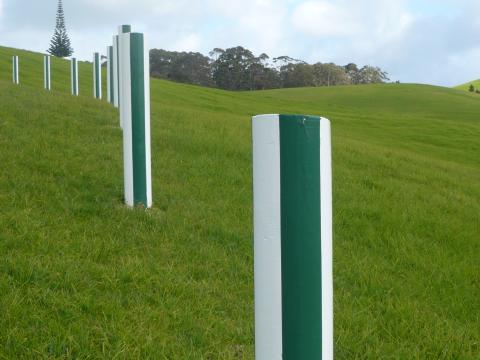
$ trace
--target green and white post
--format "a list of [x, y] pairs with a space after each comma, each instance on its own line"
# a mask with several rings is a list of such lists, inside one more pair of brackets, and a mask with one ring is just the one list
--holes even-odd
[[114, 89], [113, 82], [114, 78], [113, 73], [114, 75], [113, 68], [113, 46], [107, 46], [107, 99], [109, 103], [113, 104], [114, 102]]
[[120, 94], [120, 120], [123, 125], [124, 171], [125, 201], [128, 206], [143, 206], [149, 209], [152, 205], [151, 155], [150, 114], [150, 93], [149, 58], [143, 34], [139, 33], [123, 33], [119, 35]]
[[78, 71], [78, 62], [76, 58], [72, 58], [71, 61], [71, 87], [72, 95], [77, 96], [79, 95], [79, 90]]
[[98, 99], [102, 99], [102, 83], [101, 62], [101, 58], [99, 53], [95, 51], [93, 58], [93, 86], [94, 98]]
[[14, 84], [18, 84], [20, 83], [19, 78], [19, 60], [18, 56], [14, 55], [12, 58], [12, 68], [13, 82]]
[[[121, 52], [121, 48], [120, 35], [132, 32], [131, 31], [131, 25], [121, 25], [118, 29], [118, 35], [115, 35], [113, 39], [114, 43], [114, 55], [116, 58], [116, 69], [117, 67], [116, 76], [114, 82], [116, 82], [116, 89], [117, 103], [113, 104], [120, 109], [121, 107], [121, 100], [120, 93], [121, 83], [120, 68], [121, 58], [120, 54]], [[121, 121], [121, 116], [120, 118], [120, 127], [123, 128], [123, 125]], [[116, 52], [116, 57], [115, 55]]]
[[332, 264], [332, 170], [330, 121], [321, 117], [297, 115], [260, 115], [252, 119], [253, 138], [254, 225], [255, 341], [256, 360], [333, 360], [333, 287]]
[[51, 90], [51, 57], [48, 55], [44, 55], [44, 88], [49, 91]]

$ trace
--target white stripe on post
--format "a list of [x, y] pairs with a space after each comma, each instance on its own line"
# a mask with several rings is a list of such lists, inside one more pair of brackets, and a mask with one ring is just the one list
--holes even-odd
[[123, 129], [124, 168], [124, 193], [126, 205], [134, 206], [133, 172], [132, 130], [131, 105], [131, 93], [130, 44], [130, 37], [126, 35], [117, 37], [119, 38], [119, 78], [120, 86], [119, 90], [120, 114], [120, 123]]
[[281, 236], [280, 201], [280, 145], [278, 116], [270, 115], [253, 118], [253, 151], [255, 155], [253, 159], [254, 187], [254, 256], [255, 321], [255, 353], [256, 359], [266, 359], [278, 360], [282, 359], [282, 325], [281, 282], [281, 244], [279, 240]]
[[150, 106], [149, 67], [148, 58], [143, 34], [135, 33], [124, 33], [119, 36], [120, 62], [119, 60], [121, 85], [120, 92], [120, 105], [121, 122], [123, 126], [124, 158], [124, 169], [125, 203], [130, 206], [143, 206], [150, 209], [152, 202], [150, 123]]
[[51, 90], [51, 58], [49, 55], [45, 55], [44, 58], [44, 88], [49, 91]]
[[122, 86], [124, 86], [122, 83], [123, 80], [121, 75], [121, 71], [122, 63], [121, 65], [122, 57], [120, 54], [122, 53], [122, 43], [120, 40], [120, 36], [123, 34], [130, 33], [131, 31], [131, 26], [129, 25], [122, 25], [118, 27], [118, 35], [114, 37], [114, 39], [117, 45], [117, 53], [118, 81], [118, 107], [120, 111], [120, 126], [123, 130], [122, 116], [121, 103], [122, 98], [120, 94]]
[[72, 58], [71, 61], [71, 89], [72, 95], [77, 96], [79, 95], [79, 90], [78, 71], [78, 62], [76, 58]]
[[321, 237], [322, 241], [321, 245], [322, 253], [322, 333], [330, 335], [322, 337], [322, 359], [333, 359], [334, 353], [333, 334], [334, 330], [333, 313], [333, 250], [332, 246], [333, 232], [333, 199], [332, 170], [331, 133], [330, 122], [323, 118], [320, 124], [320, 178], [321, 214]]
[[19, 57], [14, 55], [12, 58], [12, 72], [13, 82], [14, 84], [18, 84], [20, 83], [19, 78]]
[[93, 89], [94, 97], [97, 99], [102, 99], [102, 83], [101, 62], [100, 53], [96, 52], [93, 57]]

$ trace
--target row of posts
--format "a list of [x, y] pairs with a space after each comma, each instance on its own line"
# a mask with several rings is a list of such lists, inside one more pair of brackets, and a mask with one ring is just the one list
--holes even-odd
[[[100, 99], [102, 98], [101, 93], [101, 66], [98, 53], [95, 53], [93, 66], [94, 68], [94, 97]], [[78, 64], [78, 60], [75, 57], [70, 60], [71, 66], [71, 91], [72, 95], [79, 96]], [[49, 91], [52, 89], [51, 82], [51, 56], [47, 55], [44, 55], [43, 67], [44, 81], [44, 88]], [[14, 84], [20, 84], [19, 57], [15, 55], [12, 58], [12, 76]], [[98, 61], [94, 60], [98, 59]]]
[[[253, 142], [254, 243], [255, 331], [255, 356], [257, 360], [308, 359], [333, 360], [333, 285], [332, 262], [332, 181], [331, 136], [329, 120], [320, 117], [299, 115], [262, 115], [254, 117], [252, 122]], [[113, 38], [113, 45], [107, 47], [107, 97], [109, 102], [119, 108], [123, 139], [125, 201], [128, 206], [152, 207], [149, 65], [143, 34], [131, 32], [130, 26], [124, 25]], [[96, 98], [101, 98], [101, 66], [100, 56], [97, 52], [94, 56], [94, 93]], [[78, 96], [78, 63], [72, 58], [72, 93]], [[45, 87], [50, 88], [50, 61], [45, 57]], [[18, 82], [18, 58], [14, 57], [14, 81]]]
[[[107, 101], [119, 109], [119, 123], [123, 131], [124, 173], [124, 193], [125, 203], [131, 207], [141, 206], [147, 208], [152, 206], [151, 146], [150, 115], [150, 92], [149, 57], [143, 33], [132, 33], [130, 25], [121, 25], [118, 34], [113, 36], [113, 43], [107, 47]], [[93, 94], [96, 99], [102, 99], [102, 88], [101, 53], [95, 52], [93, 58]], [[78, 97], [79, 93], [78, 63], [77, 58], [71, 58], [71, 93]], [[44, 88], [51, 91], [51, 56], [44, 55]], [[19, 56], [13, 56], [13, 83], [20, 84], [19, 69]]]

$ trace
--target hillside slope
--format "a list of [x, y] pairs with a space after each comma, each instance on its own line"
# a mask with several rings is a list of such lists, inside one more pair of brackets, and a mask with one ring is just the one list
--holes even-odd
[[[86, 90], [78, 99], [69, 95], [68, 62], [53, 61], [53, 93], [42, 90], [41, 56], [0, 47], [0, 287], [0, 358], [78, 358], [253, 359], [253, 288], [251, 146], [250, 115], [265, 113], [310, 113], [330, 117], [333, 127], [334, 165], [334, 212], [335, 350], [337, 359], [477, 359], [480, 334], [478, 259], [480, 251], [480, 100], [478, 96], [438, 87], [411, 85], [384, 85], [236, 93], [153, 80], [152, 85], [152, 134], [154, 210], [129, 210], [122, 205], [123, 181], [121, 138], [117, 112], [104, 101], [94, 101]], [[10, 84], [10, 54], [18, 51], [21, 63], [29, 64], [22, 72], [23, 86]], [[91, 75], [88, 63], [80, 70], [81, 86], [88, 88]]]
[[470, 85], [474, 85], [475, 89], [479, 89], [480, 91], [480, 78], [479, 80], [475, 80], [461, 85], [459, 85], [455, 87], [456, 89], [468, 91], [470, 87]]

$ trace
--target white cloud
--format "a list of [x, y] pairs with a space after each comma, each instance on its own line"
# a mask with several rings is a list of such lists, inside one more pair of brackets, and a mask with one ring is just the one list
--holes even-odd
[[288, 16], [287, 0], [249, 0], [239, 1], [207, 0], [211, 9], [213, 18], [221, 18], [223, 23], [218, 27], [217, 31], [213, 36], [213, 40], [218, 42], [215, 46], [212, 42], [213, 47], [217, 46], [226, 47], [240, 45], [245, 46], [257, 53], [266, 52], [270, 54], [275, 53], [283, 53], [289, 48], [289, 44], [288, 40], [289, 32], [287, 28]]
[[201, 42], [202, 44], [201, 38], [198, 34], [194, 33], [191, 33], [179, 39], [177, 43], [172, 46], [172, 49], [176, 51], [188, 51], [197, 52], [201, 50]]
[[353, 14], [349, 13], [348, 9], [328, 1], [306, 1], [298, 6], [295, 10], [292, 16], [292, 25], [298, 32], [316, 37], [337, 36], [344, 36], [353, 35], [358, 31], [361, 26], [357, 22]]

